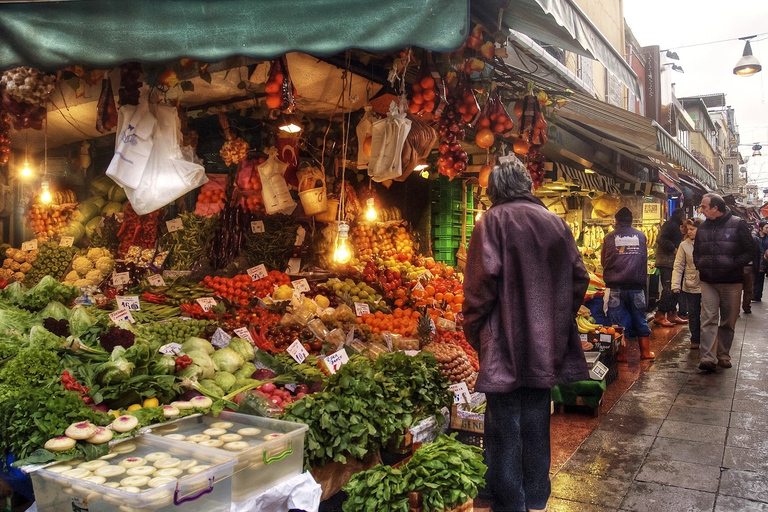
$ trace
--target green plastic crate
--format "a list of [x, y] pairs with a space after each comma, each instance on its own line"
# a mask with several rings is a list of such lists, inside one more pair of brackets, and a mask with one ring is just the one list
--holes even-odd
[[444, 213], [462, 212], [462, 204], [461, 200], [440, 200], [438, 201], [433, 201], [432, 208], [433, 212]]
[[443, 213], [433, 214], [432, 219], [434, 226], [444, 226], [461, 225], [461, 219], [462, 211], [451, 213]]
[[461, 226], [457, 224], [458, 225], [435, 226], [433, 229], [433, 235], [438, 238], [457, 236], [461, 236]]
[[434, 258], [438, 261], [444, 262], [451, 259], [456, 260], [456, 255], [458, 248], [454, 248], [456, 249], [438, 250], [434, 251]]
[[436, 239], [433, 244], [433, 247], [438, 250], [453, 250], [458, 249], [461, 243], [461, 236], [457, 237], [453, 237]]

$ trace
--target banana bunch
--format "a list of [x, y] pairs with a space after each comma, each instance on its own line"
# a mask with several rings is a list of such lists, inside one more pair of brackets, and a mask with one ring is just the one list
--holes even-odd
[[569, 227], [574, 237], [574, 239], [578, 240], [579, 236], [580, 236], [581, 232], [580, 226], [578, 222], [573, 221], [571, 222], [566, 222]]
[[586, 248], [587, 252], [594, 252], [602, 246], [606, 233], [602, 227], [598, 226], [586, 226], [583, 231], [583, 240], [582, 245]]
[[577, 327], [579, 332], [583, 334], [586, 333], [593, 332], [601, 328], [601, 326], [594, 323], [594, 319], [592, 317], [588, 318], [584, 316], [578, 315], [576, 318]]
[[649, 226], [642, 226], [641, 230], [646, 237], [647, 241], [647, 247], [651, 248], [655, 246], [659, 231], [659, 226], [656, 224]]

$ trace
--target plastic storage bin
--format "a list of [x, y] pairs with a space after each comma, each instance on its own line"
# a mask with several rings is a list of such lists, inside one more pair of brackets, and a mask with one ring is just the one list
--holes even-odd
[[[148, 436], [155, 437], [172, 435], [171, 439], [177, 436], [207, 435], [202, 432], [212, 428], [224, 428], [217, 425], [223, 422], [233, 424], [225, 431], [236, 434], [240, 430], [246, 428], [259, 430], [258, 434], [243, 436], [242, 441], [248, 442], [249, 447], [242, 451], [234, 452], [214, 447], [215, 452], [237, 458], [232, 479], [232, 502], [241, 502], [259, 494], [279, 483], [303, 472], [303, 454], [304, 438], [308, 425], [228, 412], [222, 412], [218, 417], [195, 415], [144, 429]], [[195, 447], [195, 443], [185, 440], [176, 442], [180, 445]]]
[[[140, 436], [112, 446], [110, 454], [95, 461], [74, 461], [58, 463], [31, 473], [38, 512], [86, 511], [91, 512], [148, 512], [152, 511], [167, 512], [228, 512], [231, 507], [232, 474], [235, 461], [233, 457], [184, 443], [172, 443], [166, 440], [147, 436]], [[129, 485], [124, 479], [141, 475], [129, 475], [128, 471], [134, 467], [148, 468], [142, 474], [146, 481], [141, 485]], [[170, 470], [176, 469], [182, 471], [176, 476], [174, 471], [168, 471], [167, 483], [153, 487], [149, 487], [159, 470], [158, 465]], [[99, 468], [90, 465], [89, 474], [76, 475], [70, 472], [60, 472], [63, 466], [72, 466], [71, 472], [83, 468], [82, 464], [105, 464]], [[123, 474], [107, 477], [104, 468], [113, 466], [124, 469]], [[164, 453], [163, 459], [174, 459], [167, 463], [155, 459]], [[190, 468], [180, 469], [191, 462], [186, 461], [196, 461]], [[152, 474], [144, 475], [149, 469], [154, 468]], [[176, 467], [164, 467], [173, 465], [176, 461], [180, 461]], [[120, 486], [122, 481], [123, 489], [110, 486]], [[85, 477], [93, 477], [91, 482]], [[140, 459], [133, 462], [127, 459]]]

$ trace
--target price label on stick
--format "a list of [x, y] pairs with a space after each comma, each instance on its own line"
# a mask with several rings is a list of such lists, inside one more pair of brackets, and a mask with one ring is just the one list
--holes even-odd
[[348, 362], [349, 360], [346, 350], [342, 347], [341, 349], [334, 353], [327, 355], [324, 359], [324, 363], [331, 374], [335, 374], [338, 369], [344, 364]]
[[297, 246], [301, 246], [304, 242], [306, 235], [306, 231], [304, 227], [303, 226], [299, 226], [297, 230], [297, 233], [294, 245]]
[[109, 318], [116, 324], [118, 324], [121, 322], [127, 321], [131, 323], [136, 323], [132, 316], [129, 310], [125, 308], [123, 308], [109, 314]]
[[419, 290], [424, 291], [425, 289], [421, 282], [417, 282], [413, 289], [415, 290]]
[[130, 311], [139, 311], [140, 307], [139, 296], [116, 296], [116, 301], [119, 308], [124, 308]]
[[61, 236], [59, 246], [62, 247], [72, 247], [74, 242], [74, 237], [70, 236]]
[[253, 281], [259, 280], [267, 277], [268, 273], [264, 264], [261, 264], [254, 267], [248, 268], [247, 272]]
[[370, 310], [369, 305], [365, 303], [356, 302], [354, 303], [355, 307], [356, 315], [359, 317], [365, 314], [370, 314]]
[[22, 251], [30, 251], [38, 249], [38, 244], [37, 239], [32, 239], [32, 240], [25, 242], [22, 243], [22, 248], [21, 246]]
[[114, 272], [112, 278], [112, 282], [114, 286], [119, 286], [127, 284], [130, 282], [130, 272]]
[[166, 222], [167, 229], [169, 233], [170, 233], [184, 229], [182, 219], [178, 217], [177, 218], [167, 221]]
[[310, 291], [310, 287], [308, 283], [307, 279], [303, 278], [293, 281], [292, 282], [292, 287], [300, 293], [306, 293]]
[[466, 403], [470, 402], [471, 398], [466, 382], [460, 382], [450, 385], [449, 388], [454, 394], [454, 404]]
[[392, 352], [393, 348], [392, 337], [391, 333], [388, 332], [384, 332], [383, 335], [389, 351]]
[[449, 320], [441, 317], [442, 318], [438, 318], [437, 323], [437, 327], [438, 327], [444, 330], [451, 331], [455, 331], [456, 329], [456, 322], [452, 321]]
[[217, 304], [216, 300], [210, 297], [206, 297], [202, 298], [195, 299], [196, 301], [202, 308], [204, 312], [208, 312], [212, 308], [216, 306]]
[[181, 350], [181, 344], [173, 342], [168, 344], [164, 345], [159, 349], [159, 353], [163, 354], [172, 355], [178, 355]]
[[247, 327], [239, 327], [241, 328], [234, 329], [234, 332], [239, 338], [247, 340], [250, 344], [255, 344], [255, 342], [250, 333], [250, 332]]
[[228, 346], [232, 338], [232, 337], [220, 328], [217, 328], [212, 337], [211, 342], [212, 345], [220, 349], [225, 348]]
[[300, 364], [304, 362], [306, 358], [309, 354], [307, 350], [304, 348], [299, 339], [296, 339], [287, 349], [287, 351], [292, 357], [296, 362]]
[[288, 267], [286, 273], [290, 274], [294, 274], [294, 275], [299, 273], [301, 269], [301, 258], [290, 258], [288, 263]]
[[251, 229], [252, 233], [264, 233], [265, 231], [265, 226], [263, 221], [252, 221], [251, 224]]
[[148, 280], [149, 284], [156, 287], [160, 287], [165, 286], [165, 282], [163, 278], [160, 274], [154, 274], [150, 276], [149, 275]]

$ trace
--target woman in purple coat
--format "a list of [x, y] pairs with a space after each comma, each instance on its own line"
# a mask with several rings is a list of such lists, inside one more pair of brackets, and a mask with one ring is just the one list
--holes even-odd
[[479, 351], [480, 369], [475, 389], [487, 394], [486, 431], [486, 457], [489, 469], [486, 476], [495, 512], [544, 510], [551, 490], [549, 479], [550, 457], [550, 388], [558, 383], [585, 380], [589, 378], [575, 320], [589, 282], [589, 278], [570, 230], [563, 220], [550, 212], [531, 192], [532, 181], [526, 169], [516, 158], [493, 169], [489, 179], [488, 194], [493, 204], [475, 227], [469, 246], [464, 285], [464, 330], [469, 343]]

